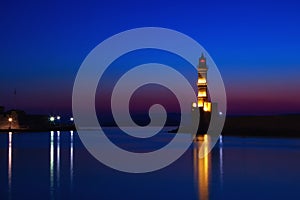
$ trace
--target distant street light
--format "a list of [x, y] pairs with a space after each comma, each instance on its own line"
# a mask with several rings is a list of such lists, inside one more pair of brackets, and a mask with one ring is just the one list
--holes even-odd
[[72, 121], [73, 123], [74, 119], [73, 116], [72, 118], [71, 116], [70, 121]]
[[62, 117], [58, 116], [56, 118], [57, 120], [61, 120], [59, 119]]
[[52, 122], [54, 122], [55, 118], [52, 116], [48, 119]]
[[9, 124], [9, 129], [11, 129], [12, 122], [13, 120], [11, 116], [10, 118], [9, 116], [8, 121], [10, 125]]

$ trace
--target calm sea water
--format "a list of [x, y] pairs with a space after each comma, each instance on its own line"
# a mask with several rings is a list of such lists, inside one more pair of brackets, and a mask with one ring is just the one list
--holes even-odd
[[158, 171], [142, 174], [130, 174], [117, 171], [103, 165], [90, 155], [82, 144], [76, 132], [47, 133], [6, 133], [0, 134], [0, 199], [201, 199], [205, 200], [212, 199], [300, 199], [300, 139], [255, 138], [223, 137], [221, 142], [217, 143], [212, 152], [204, 158], [199, 158], [199, 147], [202, 142], [209, 142], [208, 137], [202, 138], [203, 141], [195, 142], [183, 156], [171, 165]]

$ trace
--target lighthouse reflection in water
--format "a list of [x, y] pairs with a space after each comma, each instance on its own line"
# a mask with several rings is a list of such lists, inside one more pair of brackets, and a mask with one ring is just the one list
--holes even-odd
[[[220, 136], [219, 141], [214, 150], [215, 151], [210, 152], [210, 148], [212, 140], [211, 136], [207, 135], [199, 136], [195, 142], [194, 141], [193, 154], [194, 178], [195, 185], [198, 197], [198, 198], [202, 200], [206, 200], [210, 199], [210, 195], [213, 195], [210, 190], [212, 182], [217, 183], [219, 191], [222, 189], [223, 179], [223, 157], [222, 140], [222, 136]], [[213, 177], [212, 171], [214, 171], [214, 175]]]

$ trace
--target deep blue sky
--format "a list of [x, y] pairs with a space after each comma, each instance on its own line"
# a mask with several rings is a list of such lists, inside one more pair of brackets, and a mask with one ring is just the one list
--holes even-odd
[[0, 64], [1, 68], [0, 79], [0, 104], [10, 108], [14, 106], [13, 95], [14, 88], [17, 88], [17, 106], [31, 112], [63, 112], [71, 110], [71, 98], [73, 82], [77, 71], [86, 55], [103, 40], [117, 33], [128, 29], [147, 26], [156, 26], [174, 29], [190, 36], [203, 45], [213, 58], [222, 74], [225, 84], [228, 97], [229, 113], [236, 114], [255, 114], [300, 112], [299, 76], [300, 68], [300, 2], [288, 0], [282, 1], [261, 0], [227, 1], [136, 1], [86, 1], [82, 2], [66, 1], [0, 1], [0, 22], [1, 26], [0, 39]]

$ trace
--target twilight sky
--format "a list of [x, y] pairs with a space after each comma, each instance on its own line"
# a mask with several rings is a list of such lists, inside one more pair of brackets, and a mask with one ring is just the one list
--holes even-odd
[[[261, 114], [284, 113], [300, 113], [299, 75], [300, 69], [300, 2], [293, 0], [278, 0], [208, 1], [158, 1], [154, 0], [126, 1], [108, 0], [110, 1], [86, 1], [78, 3], [74, 1], [51, 1], [47, 2], [37, 1], [0, 1], [0, 22], [1, 26], [0, 49], [0, 105], [4, 105], [8, 109], [16, 106], [32, 113], [71, 112], [71, 99], [73, 83], [76, 73], [84, 59], [91, 50], [102, 41], [115, 34], [125, 30], [139, 27], [152, 26], [163, 27], [176, 30], [188, 35], [196, 40], [208, 51], [220, 70], [225, 84], [228, 100], [228, 114]], [[131, 61], [126, 58], [120, 67], [120, 72], [125, 70], [121, 67]], [[15, 87], [17, 91], [17, 101], [13, 100]], [[107, 75], [113, 76], [119, 65]]]

